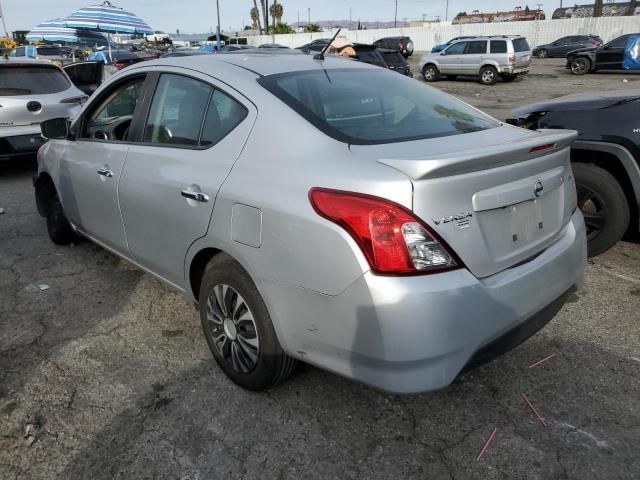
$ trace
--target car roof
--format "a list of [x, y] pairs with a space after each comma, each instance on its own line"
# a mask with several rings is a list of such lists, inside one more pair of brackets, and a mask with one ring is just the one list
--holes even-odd
[[144, 68], [160, 65], [188, 68], [216, 77], [218, 72], [223, 72], [226, 68], [237, 67], [260, 76], [300, 71], [324, 70], [346, 68], [353, 69], [357, 68], [378, 69], [370, 65], [335, 55], [326, 55], [324, 60], [315, 60], [314, 55], [272, 53], [268, 54], [251, 51], [239, 51], [224, 55], [203, 55], [166, 58], [144, 62]]
[[49, 61], [29, 58], [27, 57], [6, 57], [2, 56], [0, 59], [0, 66], [7, 65], [34, 65], [51, 66], [55, 66]]

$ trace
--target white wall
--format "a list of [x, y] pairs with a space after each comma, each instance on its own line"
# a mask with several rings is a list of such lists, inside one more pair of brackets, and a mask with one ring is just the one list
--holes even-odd
[[[590, 34], [599, 35], [606, 42], [623, 34], [640, 32], [640, 16], [630, 17], [609, 17], [535, 21], [529, 22], [509, 22], [457, 25], [443, 24], [425, 27], [370, 30], [344, 30], [339, 34], [353, 42], [370, 43], [382, 37], [402, 35], [410, 36], [414, 42], [416, 51], [428, 51], [436, 44], [442, 43], [453, 37], [461, 35], [523, 35], [527, 37], [531, 46], [549, 43], [560, 37], [573, 34]], [[256, 46], [265, 43], [278, 43], [294, 48], [309, 42], [313, 39], [331, 37], [335, 31], [326, 31], [318, 33], [305, 33], [248, 37], [249, 44]]]

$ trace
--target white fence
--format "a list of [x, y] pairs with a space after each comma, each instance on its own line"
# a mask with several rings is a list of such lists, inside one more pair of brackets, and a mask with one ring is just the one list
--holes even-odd
[[[436, 44], [443, 43], [453, 37], [463, 35], [523, 35], [527, 37], [531, 46], [542, 45], [563, 36], [575, 34], [591, 34], [598, 35], [606, 42], [623, 34], [640, 32], [640, 16], [622, 17], [579, 18], [573, 19], [533, 21], [529, 22], [508, 22], [458, 25], [442, 24], [425, 27], [370, 30], [344, 30], [339, 34], [353, 42], [370, 43], [382, 37], [403, 35], [410, 36], [414, 43], [416, 51], [428, 51]], [[249, 37], [249, 44], [256, 46], [265, 43], [278, 43], [294, 48], [310, 42], [312, 39], [332, 37], [333, 32], [310, 33], [257, 36]]]

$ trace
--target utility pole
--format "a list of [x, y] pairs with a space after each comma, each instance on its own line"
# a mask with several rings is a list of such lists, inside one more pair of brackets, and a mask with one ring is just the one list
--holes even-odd
[[6, 26], [5, 19], [2, 8], [1, 3], [0, 6], [0, 17], [2, 20], [3, 29], [6, 37], [9, 37], [8, 32]]
[[349, 10], [349, 29], [351, 29], [352, 19], [352, 7], [350, 7]]
[[221, 35], [220, 26], [220, 15], [219, 4], [219, 0], [216, 0], [217, 18], [216, 38], [217, 40], [217, 52], [220, 53], [221, 49], [221, 42], [220, 33]]
[[308, 7], [308, 25], [312, 24], [311, 23], [311, 9], [312, 8]]
[[394, 28], [397, 28], [397, 14], [398, 4], [398, 0], [395, 0], [395, 6], [394, 23]]
[[448, 14], [449, 0], [446, 0], [445, 18], [445, 22], [448, 21]]

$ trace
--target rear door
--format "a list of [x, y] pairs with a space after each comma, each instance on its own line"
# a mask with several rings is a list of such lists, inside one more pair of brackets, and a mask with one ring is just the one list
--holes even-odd
[[142, 144], [131, 146], [119, 188], [119, 199], [130, 251], [138, 263], [179, 288], [184, 287], [184, 259], [189, 246], [196, 240], [206, 234], [218, 191], [244, 146], [250, 132], [257, 113], [254, 106], [236, 91], [208, 76], [179, 69], [166, 68], [157, 78], [142, 135]]
[[468, 41], [465, 51], [462, 57], [462, 65], [465, 74], [472, 75], [478, 75], [480, 67], [482, 63], [487, 56], [487, 52], [488, 40], [474, 40], [472, 41]]
[[613, 70], [622, 69], [624, 54], [628, 38], [628, 36], [622, 36], [612, 41], [598, 49], [596, 53], [596, 68], [608, 70]]
[[554, 42], [548, 47], [548, 51], [551, 56], [562, 56], [566, 47], [569, 43], [569, 39], [572, 37], [562, 37]]

